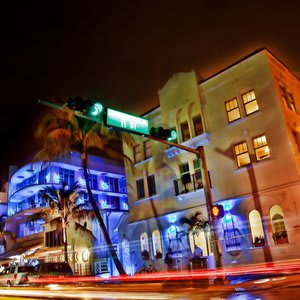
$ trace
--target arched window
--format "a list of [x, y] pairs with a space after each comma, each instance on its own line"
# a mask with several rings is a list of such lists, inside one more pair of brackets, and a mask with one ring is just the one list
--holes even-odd
[[162, 250], [161, 235], [159, 231], [160, 230], [154, 230], [152, 234], [152, 239], [154, 255], [155, 257], [157, 256], [161, 256], [156, 258], [161, 258], [162, 256]]
[[280, 206], [276, 205], [273, 205], [270, 210], [270, 214], [272, 226], [274, 243], [279, 244], [288, 243], [288, 236], [287, 231], [285, 225], [283, 212]]
[[206, 231], [202, 230], [191, 230], [189, 234], [189, 240], [192, 253], [196, 252], [195, 251], [195, 247], [198, 247], [202, 249], [203, 255], [203, 256], [207, 256], [211, 254], [212, 254], [212, 250], [210, 246], [210, 234], [209, 230]]
[[149, 252], [149, 249], [148, 234], [145, 232], [141, 234], [140, 238], [141, 248], [141, 252], [145, 251]]
[[260, 213], [256, 210], [252, 210], [249, 214], [249, 221], [251, 233], [252, 241], [253, 246], [256, 247], [265, 246], [265, 239], [263, 227]]
[[132, 269], [130, 257], [130, 245], [128, 240], [127, 239], [123, 239], [122, 244], [122, 253], [123, 265], [125, 270], [128, 275], [131, 275], [132, 273]]

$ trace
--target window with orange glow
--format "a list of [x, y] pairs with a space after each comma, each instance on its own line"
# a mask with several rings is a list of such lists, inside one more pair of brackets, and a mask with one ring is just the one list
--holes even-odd
[[244, 105], [246, 115], [252, 114], [253, 113], [259, 110], [258, 104], [256, 98], [256, 96], [254, 90], [252, 90], [242, 95], [242, 97]]
[[150, 158], [152, 155], [152, 149], [151, 140], [148, 140], [144, 142], [144, 153], [145, 159]]
[[234, 145], [234, 150], [238, 167], [242, 167], [251, 163], [250, 157], [246, 141], [244, 141], [238, 144]]
[[286, 87], [282, 85], [280, 85], [280, 89], [282, 98], [285, 106], [289, 109], [297, 113], [296, 105], [294, 99], [293, 95], [292, 93], [287, 91]]
[[137, 163], [143, 160], [142, 153], [142, 145], [138, 144], [139, 145], [134, 146], [133, 151], [134, 149], [134, 157], [135, 163]]
[[265, 135], [263, 135], [253, 139], [253, 145], [255, 152], [257, 161], [261, 161], [262, 160], [270, 157], [270, 150], [268, 145], [267, 140]]
[[[152, 238], [153, 248], [154, 255], [156, 258], [160, 258], [162, 257], [162, 248], [161, 235], [159, 230], [154, 230], [152, 234]], [[159, 257], [160, 255], [161, 257]]]
[[241, 118], [240, 113], [240, 112], [237, 99], [235, 98], [226, 102], [225, 103], [225, 108], [227, 113], [228, 121], [229, 123], [239, 119]]
[[195, 136], [201, 135], [204, 131], [203, 130], [202, 119], [200, 115], [193, 117], [193, 122], [195, 134]]
[[185, 141], [190, 139], [190, 135], [188, 123], [187, 121], [180, 124], [181, 128], [182, 137], [182, 141]]
[[288, 233], [285, 226], [284, 215], [282, 210], [280, 206], [279, 205], [275, 205], [270, 208], [271, 225], [272, 223], [273, 238], [275, 245], [280, 244], [288, 243]]
[[252, 239], [252, 244], [254, 247], [258, 247], [265, 246], [265, 238], [264, 233], [263, 226], [260, 213], [256, 210], [252, 210], [249, 214], [249, 223], [251, 231]]
[[294, 141], [295, 146], [296, 144], [297, 152], [300, 153], [300, 143], [299, 134], [296, 130], [292, 129], [292, 133]]

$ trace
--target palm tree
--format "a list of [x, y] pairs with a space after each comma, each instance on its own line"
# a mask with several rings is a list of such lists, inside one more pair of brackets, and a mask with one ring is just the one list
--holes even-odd
[[204, 231], [205, 241], [206, 239], [207, 254], [209, 254], [208, 240], [207, 233], [210, 227], [210, 225], [208, 221], [204, 221], [201, 216], [203, 214], [202, 213], [197, 211], [193, 216], [192, 214], [189, 218], [187, 217], [183, 217], [179, 220], [182, 225], [186, 223], [189, 227], [189, 231], [192, 231], [194, 243], [195, 245], [195, 235], [198, 235], [198, 231]]
[[[76, 222], [86, 218], [94, 216], [94, 214], [88, 207], [85, 203], [81, 204], [76, 201], [79, 195], [78, 192], [79, 187], [77, 183], [72, 184], [70, 187], [64, 182], [62, 182], [62, 186], [58, 189], [54, 186], [44, 188], [44, 193], [40, 195], [48, 203], [48, 207], [28, 217], [26, 220], [32, 222], [41, 219], [43, 219], [51, 224], [55, 224], [58, 226], [57, 230], [62, 229], [63, 236], [64, 254], [65, 262], [69, 263], [68, 262], [67, 245], [68, 247], [67, 236], [67, 229], [70, 221], [74, 221], [77, 228], [82, 226]], [[85, 231], [89, 232], [86, 228]]]
[[81, 161], [83, 169], [85, 182], [89, 200], [100, 226], [110, 254], [120, 275], [126, 275], [126, 274], [113, 246], [108, 232], [100, 212], [96, 201], [93, 196], [89, 181], [88, 159], [90, 150], [96, 149], [101, 154], [109, 157], [113, 159], [126, 159], [130, 161], [124, 154], [115, 147], [115, 142], [121, 138], [125, 143], [131, 143], [130, 135], [125, 135], [110, 131], [101, 124], [85, 119], [78, 117], [71, 111], [67, 107], [65, 109], [46, 116], [41, 122], [36, 132], [37, 139], [40, 140], [43, 146], [42, 150], [35, 156], [34, 161], [46, 162], [50, 162], [67, 154], [75, 148], [81, 153]]

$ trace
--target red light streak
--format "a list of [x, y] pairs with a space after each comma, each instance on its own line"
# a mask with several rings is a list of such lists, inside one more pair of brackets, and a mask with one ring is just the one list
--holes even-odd
[[226, 276], [240, 276], [248, 274], [266, 274], [270, 275], [291, 274], [300, 273], [300, 261], [285, 261], [284, 262], [280, 262], [265, 264], [259, 264], [235, 267], [227, 267], [220, 269], [215, 269], [191, 271], [171, 272], [162, 272], [147, 274], [137, 274], [130, 276], [118, 276], [106, 278], [103, 278], [95, 276], [76, 276], [64, 277], [34, 278], [30, 279], [30, 283], [107, 283], [137, 282], [149, 281], [153, 282], [158, 281], [170, 281], [204, 279], [226, 278]]

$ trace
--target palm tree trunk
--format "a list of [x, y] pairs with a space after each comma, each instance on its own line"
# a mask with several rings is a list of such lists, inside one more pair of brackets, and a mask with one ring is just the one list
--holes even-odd
[[64, 252], [64, 258], [66, 263], [68, 263], [68, 252], [67, 245], [68, 247], [67, 242], [67, 230], [65, 226], [63, 228], [63, 236]]
[[120, 275], [126, 275], [126, 273], [121, 263], [113, 246], [108, 232], [102, 217], [99, 211], [98, 205], [97, 204], [94, 198], [89, 184], [88, 171], [87, 165], [86, 154], [82, 152], [81, 158], [84, 172], [84, 176], [86, 184], [86, 188], [88, 193], [89, 199], [95, 214], [97, 218], [108, 248], [108, 249], [116, 267]]

